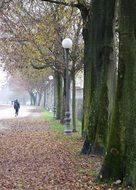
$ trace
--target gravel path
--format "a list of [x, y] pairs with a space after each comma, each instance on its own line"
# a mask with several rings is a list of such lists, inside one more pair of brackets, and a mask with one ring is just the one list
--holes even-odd
[[[15, 112], [13, 106], [0, 106], [0, 120], [3, 119], [10, 119], [15, 117]], [[33, 113], [33, 116], [39, 116], [39, 113], [37, 112], [33, 112], [33, 110], [34, 110], [37, 108], [33, 106], [32, 107], [26, 106], [21, 106], [21, 108], [20, 108], [18, 117], [20, 118], [25, 117], [29, 117], [27, 116], [32, 115], [32, 111]]]

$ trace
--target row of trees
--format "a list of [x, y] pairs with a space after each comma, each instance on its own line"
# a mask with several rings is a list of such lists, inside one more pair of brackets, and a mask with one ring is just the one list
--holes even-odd
[[[8, 4], [6, 9], [2, 9], [1, 24], [2, 28], [1, 49], [2, 59], [6, 69], [11, 75], [15, 75], [19, 72], [24, 81], [29, 81], [32, 87], [34, 83], [35, 85], [37, 79], [41, 80], [43, 76], [43, 81], [48, 80], [48, 75], [52, 74], [54, 75], [55, 83], [56, 100], [57, 115], [57, 119], [60, 119], [62, 123], [64, 119], [65, 99], [66, 94], [65, 85], [66, 80], [65, 71], [64, 50], [61, 43], [64, 38], [69, 35], [73, 41], [73, 48], [71, 53], [70, 51], [70, 65], [69, 72], [72, 83], [73, 95], [73, 115], [73, 130], [76, 131], [75, 100], [75, 76], [78, 71], [82, 68], [83, 41], [81, 36], [82, 22], [80, 12], [71, 10], [62, 6], [58, 6], [50, 5], [42, 3], [35, 1], [32, 4], [27, 0], [22, 3], [22, 1], [10, 2], [12, 3]], [[33, 88], [29, 93], [33, 95]], [[25, 83], [27, 88], [29, 86]], [[38, 90], [36, 87], [34, 89]]]
[[[33, 6], [27, 7], [27, 12], [32, 18], [31, 8], [36, 6], [36, 11], [33, 12], [38, 19], [42, 16], [44, 23], [42, 26], [42, 30], [44, 30], [44, 35], [40, 40], [40, 44], [35, 43], [38, 48], [38, 55], [34, 56], [34, 60], [38, 60], [39, 64], [39, 54], [44, 55], [41, 62], [47, 65], [47, 60], [45, 56], [48, 51], [42, 52], [46, 50], [44, 41], [46, 21], [51, 25], [53, 19], [59, 18], [55, 22], [56, 26], [51, 39], [56, 38], [52, 45], [54, 45], [49, 47], [50, 51], [56, 50], [56, 42], [58, 52], [54, 51], [53, 60], [48, 58], [48, 64], [56, 71], [59, 83], [62, 75], [65, 83], [65, 68], [63, 64], [63, 56], [60, 56], [60, 52], [64, 52], [63, 51], [57, 42], [61, 43], [64, 35], [60, 36], [62, 30], [67, 26], [67, 31], [72, 31], [69, 36], [71, 37], [74, 29], [66, 25], [69, 17], [66, 16], [65, 11], [77, 13], [80, 11], [82, 19], [83, 25], [84, 53], [84, 96], [83, 115], [82, 134], [85, 140], [83, 148], [81, 152], [84, 154], [97, 153], [103, 152], [104, 156], [104, 161], [99, 175], [99, 179], [104, 180], [112, 179], [113, 180], [119, 179], [127, 184], [134, 186], [136, 185], [136, 140], [135, 136], [136, 132], [136, 92], [135, 88], [136, 72], [136, 23], [135, 19], [136, 13], [136, 2], [131, 0], [92, 0], [94, 1], [79, 0], [70, 2], [50, 0], [42, 0], [40, 5], [39, 1], [33, 1]], [[77, 53], [80, 54], [73, 60], [72, 58], [74, 69], [78, 67], [78, 63], [80, 63], [81, 54], [76, 45], [74, 52], [78, 49]], [[63, 18], [57, 17], [56, 10], [60, 10], [62, 14]], [[43, 15], [44, 9], [40, 9], [43, 4], [46, 9], [46, 19]], [[76, 33], [80, 27], [76, 22]], [[42, 4], [42, 1], [50, 2], [52, 4], [45, 3]], [[37, 26], [34, 31], [35, 35], [37, 34]], [[26, 45], [30, 47], [26, 50], [31, 50], [30, 44]], [[74, 22], [76, 17], [73, 13], [73, 17]], [[62, 63], [62, 67], [60, 69], [60, 63]], [[41, 65], [41, 67], [45, 67], [45, 65]], [[33, 39], [32, 35], [30, 39]], [[53, 11], [55, 7], [55, 12]]]
[[[136, 76], [135, 72], [136, 58], [136, 24], [135, 20], [136, 12], [136, 2], [124, 0], [95, 0], [90, 2], [86, 1], [79, 1], [68, 4], [64, 2], [63, 3], [68, 6], [77, 7], [81, 12], [83, 23], [83, 36], [85, 45], [84, 50], [84, 104], [83, 127], [83, 134], [85, 137], [85, 141], [82, 153], [98, 152], [102, 147], [105, 154], [105, 157], [99, 177], [101, 180], [114, 179], [120, 179], [126, 183], [135, 186], [136, 182], [136, 165], [135, 161], [136, 157], [136, 140], [135, 136], [136, 130], [135, 124], [136, 120], [135, 116], [136, 112], [135, 106], [136, 104], [135, 99], [136, 95], [135, 80]], [[50, 2], [57, 2], [48, 0]]]

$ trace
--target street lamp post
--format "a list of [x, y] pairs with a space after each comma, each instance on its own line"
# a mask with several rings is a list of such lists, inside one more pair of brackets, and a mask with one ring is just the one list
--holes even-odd
[[65, 54], [66, 70], [66, 95], [65, 99], [66, 97], [65, 102], [65, 127], [64, 134], [67, 135], [71, 135], [72, 131], [70, 128], [70, 120], [71, 122], [70, 113], [70, 81], [68, 67], [69, 63], [68, 65], [69, 61], [68, 58], [69, 50], [72, 46], [72, 44], [73, 44], [71, 39], [70, 38], [66, 38], [62, 41], [62, 45], [65, 50]]

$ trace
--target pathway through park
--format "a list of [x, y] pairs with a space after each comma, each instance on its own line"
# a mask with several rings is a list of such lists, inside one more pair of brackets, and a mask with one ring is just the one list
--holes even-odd
[[42, 119], [40, 112], [35, 108], [24, 107], [20, 110], [18, 118], [15, 118], [14, 115], [13, 107], [1, 107], [0, 114], [0, 190], [88, 190], [105, 189], [108, 187], [103, 185], [101, 187], [94, 182], [94, 180], [100, 168], [101, 162], [101, 158], [97, 156], [83, 156], [78, 154], [81, 149], [83, 143], [79, 135], [77, 134], [67, 137], [62, 134], [52, 130], [50, 126], [50, 123]]

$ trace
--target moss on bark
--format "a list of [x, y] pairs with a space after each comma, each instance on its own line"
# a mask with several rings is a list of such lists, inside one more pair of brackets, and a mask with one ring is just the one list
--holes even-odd
[[83, 33], [84, 43], [85, 44], [84, 47], [84, 87], [83, 104], [83, 112], [82, 129], [82, 136], [85, 137], [87, 133], [89, 121], [89, 115], [91, 100], [91, 76], [90, 74], [92, 65], [91, 67], [91, 63], [90, 61], [91, 57], [91, 46], [90, 48], [91, 40], [91, 35], [90, 37], [91, 31], [91, 23], [89, 15], [87, 17], [86, 13], [87, 14], [86, 10], [82, 10], [83, 19], [84, 25]]
[[136, 126], [136, 39], [135, 35], [136, 23], [134, 18], [136, 17], [136, 3], [133, 1], [121, 0], [120, 3], [119, 28], [120, 37], [119, 54], [118, 76], [117, 85], [117, 90], [114, 109], [111, 126], [110, 135], [107, 154], [106, 154], [103, 165], [101, 170], [100, 175], [103, 179], [114, 179], [112, 180], [119, 179], [124, 180], [125, 183], [129, 185], [136, 186]]
[[131, 0], [129, 2], [126, 0], [121, 0], [120, 3], [120, 64], [124, 66], [124, 71], [122, 75], [120, 76], [123, 76], [124, 82], [122, 87], [123, 91], [122, 106], [123, 117], [122, 122], [122, 126], [124, 127], [125, 135], [124, 143], [125, 147], [124, 149], [125, 171], [124, 178], [125, 176], [125, 182], [130, 185], [135, 186], [136, 186], [136, 38], [135, 34], [136, 30], [136, 2]]
[[[113, 49], [112, 45], [113, 41], [113, 33], [112, 26], [113, 28], [114, 9], [114, 5], [115, 1], [113, 0], [108, 1], [104, 0], [98, 1], [100, 0], [95, 0], [93, 3], [93, 10], [92, 8], [93, 13], [90, 20], [90, 25], [91, 29], [90, 38], [90, 50], [91, 56], [89, 57], [90, 61], [90, 65], [87, 69], [86, 76], [87, 82], [90, 84], [89, 89], [85, 88], [86, 93], [90, 93], [88, 101], [90, 101], [90, 104], [88, 104], [90, 108], [89, 115], [87, 112], [87, 120], [89, 117], [89, 121], [90, 122], [86, 121], [87, 126], [86, 127], [87, 131], [85, 143], [89, 140], [88, 144], [91, 144], [94, 153], [96, 147], [106, 147], [107, 142], [108, 120], [108, 106], [109, 102], [108, 97], [108, 88], [107, 84], [108, 74], [108, 67], [110, 63], [110, 57], [112, 53]], [[83, 105], [86, 106], [86, 104]]]

